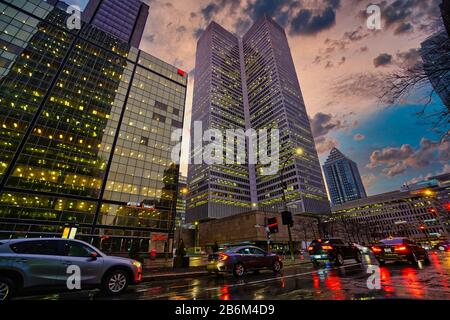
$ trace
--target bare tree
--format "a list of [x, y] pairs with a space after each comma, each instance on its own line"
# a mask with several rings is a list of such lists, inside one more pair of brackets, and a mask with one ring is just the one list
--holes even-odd
[[[433, 128], [444, 140], [448, 138], [450, 133], [450, 40], [445, 30], [442, 28], [423, 42], [419, 51], [421, 58], [417, 56], [416, 60], [404, 62], [397, 70], [388, 74], [384, 80], [384, 84], [379, 97], [383, 103], [392, 104], [402, 102], [416, 93], [420, 93], [430, 88], [430, 82], [432, 88], [426, 94], [423, 102], [424, 108], [418, 113], [431, 124]], [[439, 95], [446, 106], [445, 108], [438, 108], [431, 111], [429, 107], [433, 99], [434, 94]]]

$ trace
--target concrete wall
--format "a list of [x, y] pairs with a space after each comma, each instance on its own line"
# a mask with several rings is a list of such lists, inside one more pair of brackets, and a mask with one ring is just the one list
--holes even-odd
[[[264, 227], [255, 227], [255, 225], [265, 225], [265, 219], [275, 217], [277, 217], [279, 226], [279, 233], [270, 235], [273, 243], [282, 242], [288, 242], [288, 231], [287, 226], [282, 225], [281, 214], [257, 211], [253, 211], [236, 215], [218, 220], [213, 220], [206, 222], [200, 223], [199, 228], [199, 233], [200, 245], [203, 247], [211, 245], [216, 241], [220, 244], [227, 243], [236, 243], [246, 241], [258, 241], [265, 242], [267, 238]], [[309, 242], [315, 238], [319, 237], [318, 227], [315, 219], [302, 217], [298, 216], [294, 216], [294, 225], [292, 229], [292, 233], [293, 241], [299, 243], [303, 241]]]

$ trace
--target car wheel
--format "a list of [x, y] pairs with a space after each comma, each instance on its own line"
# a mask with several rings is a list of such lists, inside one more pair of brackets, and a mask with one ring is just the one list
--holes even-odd
[[415, 253], [413, 252], [411, 256], [410, 261], [414, 266], [418, 266], [419, 262], [419, 261]]
[[314, 268], [317, 269], [321, 266], [320, 265], [316, 260], [312, 260], [311, 262]]
[[238, 263], [234, 266], [233, 271], [233, 273], [235, 277], [242, 277], [245, 273], [245, 269], [243, 265], [244, 264]]
[[14, 295], [14, 291], [15, 287], [14, 283], [10, 278], [4, 277], [0, 277], [0, 301], [4, 301], [8, 300]]
[[103, 292], [107, 294], [108, 295], [117, 295], [122, 293], [127, 289], [129, 282], [129, 277], [126, 271], [119, 269], [111, 271], [110, 271], [105, 278], [104, 282], [103, 283]]
[[275, 273], [277, 273], [281, 271], [282, 267], [282, 263], [279, 261], [277, 260], [273, 262], [272, 268]]
[[343, 254], [337, 253], [335, 261], [335, 265], [338, 266], [342, 266], [344, 263], [344, 259], [342, 255]]
[[430, 261], [428, 253], [425, 253], [424, 260], [425, 265], [430, 265], [431, 263], [431, 261]]

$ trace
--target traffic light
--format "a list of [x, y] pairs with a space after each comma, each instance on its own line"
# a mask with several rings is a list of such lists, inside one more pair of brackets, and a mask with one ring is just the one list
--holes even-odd
[[288, 226], [292, 227], [294, 223], [292, 215], [292, 213], [288, 211], [285, 211], [281, 213], [282, 217], [282, 221], [283, 225], [290, 225]]
[[268, 228], [270, 233], [277, 233], [279, 232], [278, 225], [278, 221], [276, 217], [273, 217], [268, 219], [267, 228]]

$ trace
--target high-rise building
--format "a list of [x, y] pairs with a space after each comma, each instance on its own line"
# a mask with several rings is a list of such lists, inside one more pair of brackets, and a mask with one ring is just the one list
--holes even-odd
[[[265, 210], [278, 211], [283, 209], [283, 182], [287, 183], [286, 196], [289, 207], [295, 213], [329, 213], [329, 205], [320, 168], [318, 157], [290, 50], [285, 32], [278, 24], [265, 15], [252, 26], [242, 39], [212, 21], [198, 41], [196, 61], [192, 122], [201, 122], [204, 130], [213, 128], [221, 130], [232, 129], [280, 129], [280, 172], [284, 172], [283, 177], [278, 174], [265, 176], [260, 165], [226, 165], [190, 164], [189, 169], [188, 182], [190, 191], [188, 200], [187, 221], [205, 220], [225, 217], [258, 208]], [[195, 163], [194, 159], [202, 152], [199, 147], [194, 136], [191, 152], [191, 163]], [[294, 157], [294, 150], [302, 149], [302, 156]]]
[[443, 31], [432, 35], [423, 42], [422, 42], [420, 51], [423, 62], [424, 70], [435, 91], [439, 96], [446, 107], [450, 110], [450, 41], [447, 32]]
[[339, 205], [351, 201], [367, 197], [365, 189], [356, 163], [340, 152], [337, 148], [333, 148], [323, 167], [326, 181], [331, 199], [332, 205]]
[[448, 36], [450, 37], [450, 0], [443, 0], [442, 4], [440, 6], [443, 19], [444, 25], [447, 31]]
[[[227, 129], [245, 129], [245, 121], [241, 69], [239, 39], [216, 23], [212, 22], [198, 41], [196, 58], [195, 81], [192, 114], [192, 122], [201, 122], [203, 130], [212, 129], [217, 129], [223, 132]], [[208, 165], [204, 162], [195, 164], [195, 158], [202, 155], [203, 150], [196, 145], [197, 139], [191, 134], [193, 138], [191, 142], [191, 163], [188, 172], [189, 196], [187, 206], [187, 222], [212, 218], [222, 218], [231, 214], [248, 211], [251, 206], [250, 187], [247, 165]]]
[[171, 132], [182, 126], [187, 79], [184, 72], [89, 24], [83, 24], [81, 30], [67, 30], [67, 14], [63, 7], [54, 7], [43, 1], [0, 0], [0, 23], [5, 26], [5, 32], [0, 33], [2, 66], [0, 79], [0, 237], [39, 236], [60, 236], [65, 225], [78, 226], [78, 238], [92, 241], [108, 251], [126, 251], [134, 240], [143, 250], [148, 250], [150, 245], [159, 251], [163, 251], [173, 230], [179, 167], [171, 162]]
[[[245, 62], [245, 76], [248, 95], [248, 102], [250, 125], [253, 129], [274, 128], [280, 130], [280, 173], [284, 173], [282, 181], [287, 184], [286, 197], [291, 211], [299, 213], [325, 213], [329, 211], [329, 205], [319, 161], [310, 124], [287, 38], [284, 29], [271, 18], [264, 16], [252, 26], [243, 38], [243, 62]], [[260, 166], [256, 166], [256, 177], [257, 201], [259, 209], [279, 211], [283, 209], [283, 204], [282, 200], [283, 188], [279, 175], [269, 176], [261, 175]], [[302, 156], [295, 156], [295, 151], [299, 147], [302, 151]]]
[[102, 30], [111, 34], [123, 41], [130, 43], [134, 47], [139, 48], [149, 11], [149, 6], [144, 3], [140, 0], [90, 0], [82, 14], [82, 20], [95, 26]]

